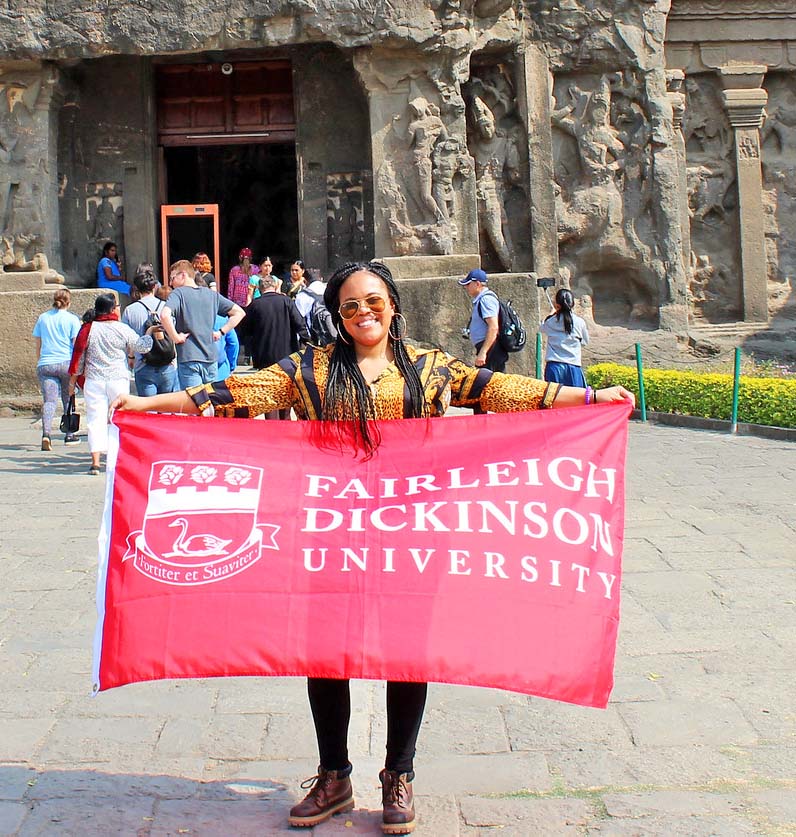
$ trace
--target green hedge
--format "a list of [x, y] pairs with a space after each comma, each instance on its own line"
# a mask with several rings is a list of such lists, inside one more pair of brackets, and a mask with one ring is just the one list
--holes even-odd
[[[650, 369], [644, 371], [645, 396], [647, 409], [651, 411], [673, 413], [725, 420], [731, 420], [732, 406], [733, 376], [726, 374], [685, 372]], [[740, 376], [738, 422], [784, 427], [796, 427], [796, 379], [762, 378]], [[637, 372], [635, 368], [606, 362], [589, 367], [586, 372], [587, 383], [596, 388], [620, 384], [635, 393], [639, 398]]]

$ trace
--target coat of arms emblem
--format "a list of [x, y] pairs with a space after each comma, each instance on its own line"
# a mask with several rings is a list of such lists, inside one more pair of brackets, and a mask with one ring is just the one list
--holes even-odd
[[258, 524], [257, 519], [264, 469], [254, 466], [208, 461], [181, 462], [167, 460], [154, 462], [150, 471], [147, 503], [142, 528], [127, 537], [128, 548], [123, 560], [134, 559], [133, 564], [138, 571], [152, 579], [167, 584], [192, 586], [216, 582], [238, 574], [252, 565], [260, 558], [262, 549], [279, 549], [274, 538], [280, 527], [270, 524]]

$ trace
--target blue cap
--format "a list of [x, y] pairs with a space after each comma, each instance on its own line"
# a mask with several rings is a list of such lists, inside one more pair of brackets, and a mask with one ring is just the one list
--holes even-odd
[[464, 279], [460, 279], [457, 283], [463, 286], [473, 281], [477, 281], [487, 285], [488, 281], [487, 273], [480, 269], [472, 269]]

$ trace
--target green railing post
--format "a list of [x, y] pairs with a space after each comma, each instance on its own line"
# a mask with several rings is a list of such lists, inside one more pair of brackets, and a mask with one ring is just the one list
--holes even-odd
[[643, 368], [640, 342], [635, 344], [639, 391], [639, 406], [642, 422], [647, 422], [647, 417], [646, 404], [643, 373]]
[[536, 347], [535, 370], [535, 376], [538, 380], [542, 378], [542, 336], [540, 332], [537, 332], [536, 337]]
[[730, 432], [733, 434], [737, 433], [739, 398], [741, 362], [741, 347], [736, 347], [735, 352], [732, 405], [731, 426]]

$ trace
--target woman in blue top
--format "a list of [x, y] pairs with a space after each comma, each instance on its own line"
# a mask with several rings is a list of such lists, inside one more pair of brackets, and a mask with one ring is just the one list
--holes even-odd
[[544, 379], [549, 382], [555, 382], [569, 386], [585, 388], [586, 384], [581, 361], [581, 346], [589, 344], [589, 336], [585, 320], [573, 313], [574, 297], [570, 289], [562, 288], [556, 293], [554, 311], [542, 322], [540, 330], [547, 338]]
[[[41, 450], [48, 451], [52, 450], [51, 442], [52, 422], [57, 410], [59, 396], [65, 413], [69, 399], [69, 374], [68, 370], [74, 342], [82, 323], [76, 315], [68, 311], [71, 301], [71, 292], [64, 287], [55, 291], [52, 308], [40, 315], [33, 329], [38, 358], [37, 371], [43, 398], [42, 421], [42, 435]], [[65, 444], [79, 443], [79, 438], [75, 435], [65, 435]]]
[[120, 297], [120, 302], [122, 307], [130, 303], [130, 287], [121, 270], [118, 260], [118, 248], [114, 242], [107, 242], [103, 248], [103, 255], [98, 264], [97, 271], [97, 287], [115, 290]]

